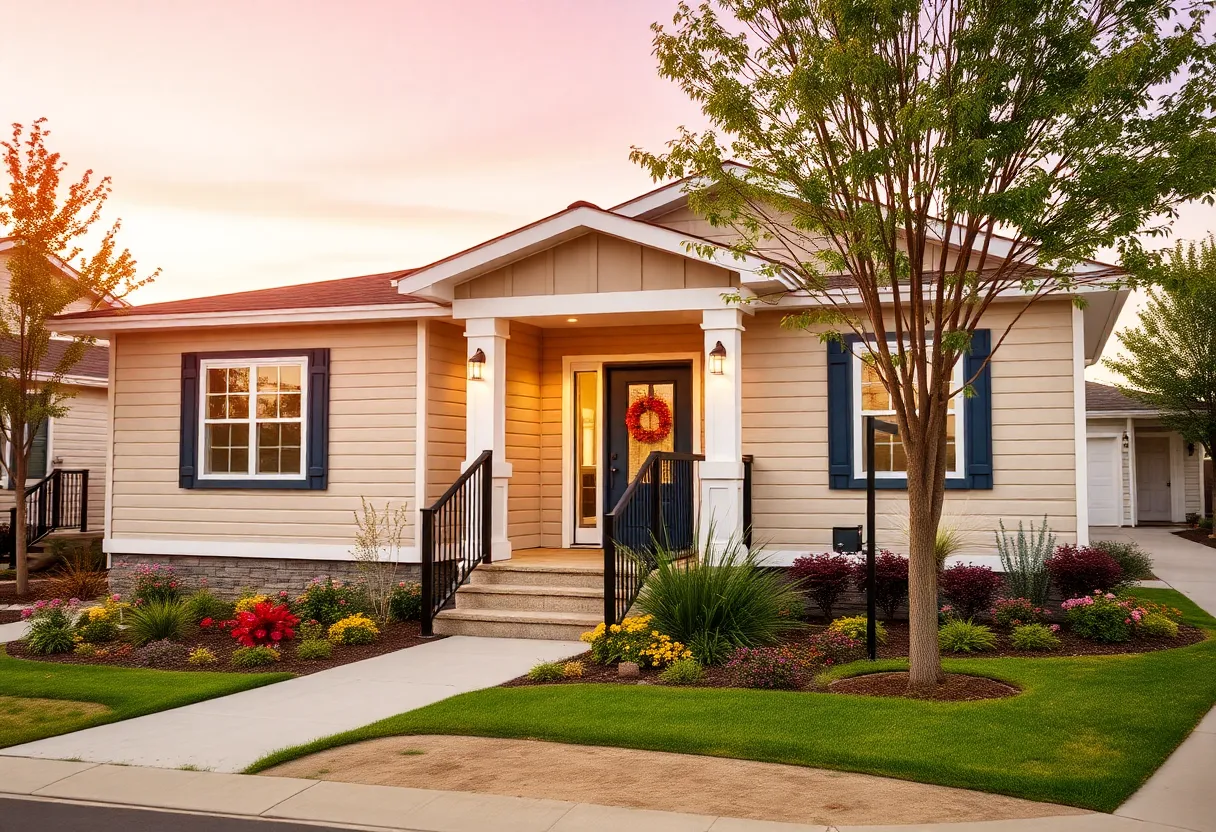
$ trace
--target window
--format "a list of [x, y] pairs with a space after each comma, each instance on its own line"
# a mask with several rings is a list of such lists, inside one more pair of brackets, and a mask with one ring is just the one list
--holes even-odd
[[290, 488], [323, 489], [327, 486], [328, 349], [242, 353], [183, 354], [180, 486], [186, 488]]
[[599, 506], [597, 496], [598, 462], [599, 449], [598, 432], [599, 417], [598, 410], [598, 373], [594, 371], [574, 373], [575, 444], [576, 464], [575, 468], [576, 518], [578, 529], [594, 529], [598, 524]]

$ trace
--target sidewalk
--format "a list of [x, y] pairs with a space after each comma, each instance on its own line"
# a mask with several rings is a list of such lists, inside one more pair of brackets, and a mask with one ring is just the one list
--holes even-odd
[[185, 766], [235, 773], [270, 752], [359, 727], [469, 691], [494, 686], [521, 675], [539, 662], [556, 660], [580, 652], [584, 647], [576, 642], [455, 636], [271, 685], [178, 708], [0, 750], [0, 755], [175, 768]]

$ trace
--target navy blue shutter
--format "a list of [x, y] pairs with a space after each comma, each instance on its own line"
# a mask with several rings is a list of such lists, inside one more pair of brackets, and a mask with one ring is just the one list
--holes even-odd
[[971, 337], [971, 352], [964, 357], [965, 380], [970, 380], [975, 395], [964, 399], [965, 463], [967, 486], [973, 489], [993, 489], [992, 438], [991, 365], [987, 361], [991, 352], [991, 335], [989, 330], [976, 330]]
[[199, 408], [199, 355], [194, 353], [182, 354], [180, 431], [179, 436], [179, 488], [194, 488], [196, 479]]
[[852, 417], [851, 372], [852, 351], [848, 344], [833, 340], [827, 343], [828, 368], [827, 389], [828, 407], [829, 487], [833, 489], [847, 489], [851, 487], [852, 471], [852, 437], [853, 421]]
[[44, 419], [37, 427], [32, 442], [27, 469], [27, 483], [33, 483], [46, 477], [49, 469], [48, 444], [49, 419]]
[[330, 349], [314, 349], [309, 352], [309, 389], [307, 437], [307, 481], [310, 490], [327, 490], [328, 450], [329, 370]]

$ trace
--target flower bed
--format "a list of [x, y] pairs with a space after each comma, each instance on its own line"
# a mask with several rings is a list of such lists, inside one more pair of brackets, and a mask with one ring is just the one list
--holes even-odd
[[[985, 677], [954, 673], [945, 674], [944, 682], [937, 687], [930, 696], [922, 697], [940, 701], [972, 701], [1005, 698], [1017, 695], [1021, 690], [1010, 685]], [[838, 680], [827, 686], [827, 692], [866, 696], [889, 697], [908, 697], [908, 672], [889, 672], [866, 674]]]

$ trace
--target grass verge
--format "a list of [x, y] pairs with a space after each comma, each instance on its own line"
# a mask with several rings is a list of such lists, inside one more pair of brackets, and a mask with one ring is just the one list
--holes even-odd
[[0, 647], [0, 697], [4, 697], [6, 707], [14, 714], [24, 707], [23, 700], [39, 699], [102, 705], [104, 709], [69, 707], [43, 714], [38, 720], [0, 719], [0, 747], [7, 747], [85, 728], [177, 707], [291, 678], [291, 674], [193, 673], [37, 662], [16, 659], [6, 655]]
[[[826, 694], [727, 689], [677, 689], [654, 686], [594, 685], [496, 688], [465, 694], [351, 731], [271, 754], [247, 769], [251, 773], [322, 750], [377, 737], [416, 734], [442, 734], [518, 738], [718, 756], [861, 772], [1111, 811], [1147, 779], [1216, 702], [1216, 639], [1188, 647], [1145, 654], [1035, 659], [1014, 658], [946, 660], [946, 671], [989, 676], [1018, 685], [1024, 692], [1013, 698], [972, 702], [936, 702]], [[1181, 608], [1188, 623], [1216, 630], [1216, 621], [1172, 590], [1140, 590], [1139, 596]], [[900, 668], [896, 665], [857, 663], [835, 670], [836, 675]]]

